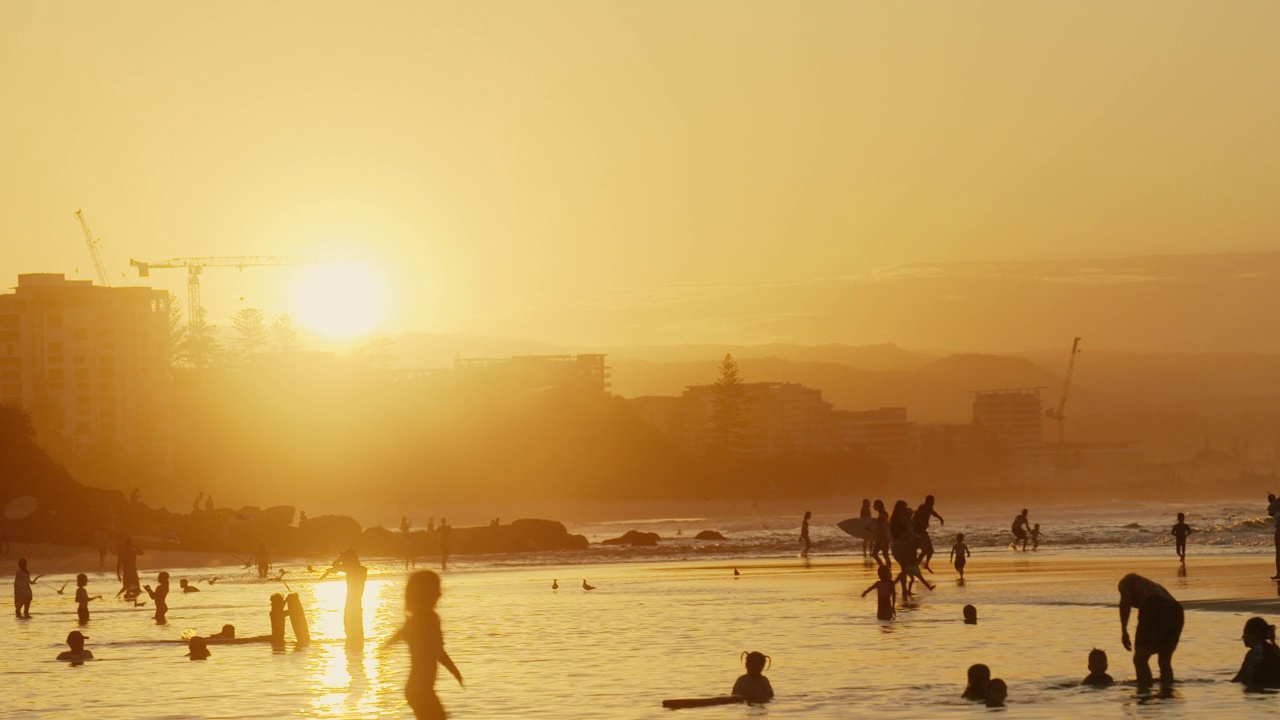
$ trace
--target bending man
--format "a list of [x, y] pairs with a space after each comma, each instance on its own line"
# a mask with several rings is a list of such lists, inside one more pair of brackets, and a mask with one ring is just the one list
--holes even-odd
[[[1149, 688], [1153, 682], [1148, 659], [1157, 654], [1161, 686], [1168, 689], [1174, 681], [1171, 659], [1179, 641], [1184, 622], [1183, 608], [1164, 587], [1144, 577], [1132, 573], [1125, 576], [1118, 584], [1120, 596], [1120, 616], [1123, 648], [1134, 651], [1134, 663], [1139, 688]], [[1139, 609], [1135, 642], [1131, 643], [1127, 627], [1131, 607]]]

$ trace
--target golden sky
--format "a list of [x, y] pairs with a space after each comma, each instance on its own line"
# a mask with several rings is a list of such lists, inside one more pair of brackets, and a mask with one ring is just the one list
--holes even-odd
[[[374, 262], [395, 296], [387, 329], [516, 334], [558, 342], [592, 342], [592, 331], [565, 332], [554, 307], [728, 285], [811, 282], [855, 276], [900, 263], [1280, 249], [1280, 2], [747, 2], [228, 2], [0, 2], [0, 284], [11, 285], [19, 271], [91, 272], [74, 211], [82, 207], [116, 270], [127, 271], [129, 257], [357, 253]], [[203, 294], [214, 321], [246, 305], [281, 311], [298, 269], [208, 270]], [[153, 275], [152, 284], [184, 292], [180, 271]], [[707, 339], [744, 340], [708, 327]]]

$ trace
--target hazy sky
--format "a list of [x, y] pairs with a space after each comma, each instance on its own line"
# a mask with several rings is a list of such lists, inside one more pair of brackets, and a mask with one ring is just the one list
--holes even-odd
[[[830, 280], [900, 263], [1280, 249], [1280, 2], [660, 2], [430, 2], [330, 3], [0, 2], [0, 284], [11, 285], [20, 271], [91, 272], [74, 211], [82, 207], [118, 272], [133, 258], [357, 252], [376, 263], [397, 300], [388, 328], [458, 332], [504, 332], [559, 342], [596, 342], [591, 330], [566, 331], [548, 308], [699, 287]], [[297, 269], [208, 270], [203, 294], [215, 320], [247, 305], [282, 311]], [[180, 271], [154, 275], [153, 284], [183, 292]], [[707, 340], [743, 340], [709, 326]]]

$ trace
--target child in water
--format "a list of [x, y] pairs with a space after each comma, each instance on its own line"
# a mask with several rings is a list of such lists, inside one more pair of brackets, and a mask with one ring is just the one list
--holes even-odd
[[976, 607], [971, 604], [968, 604], [963, 607], [962, 612], [963, 620], [964, 624], [976, 625], [978, 621]]
[[434, 609], [441, 595], [440, 576], [430, 571], [420, 571], [411, 575], [406, 585], [405, 606], [406, 622], [383, 646], [403, 640], [409, 645], [411, 660], [410, 676], [404, 692], [416, 718], [436, 720], [446, 718], [445, 711], [434, 691], [438, 665], [442, 665], [463, 685], [462, 675], [445, 650], [439, 618]]
[[895, 616], [894, 606], [896, 598], [895, 585], [890, 568], [880, 564], [878, 572], [879, 579], [863, 592], [860, 597], [864, 597], [873, 590], [878, 590], [878, 604], [877, 619], [882, 620], [892, 620]]
[[161, 571], [158, 575], [158, 584], [154, 591], [150, 585], [143, 586], [149, 596], [153, 599], [155, 607], [155, 619], [158, 624], [164, 623], [166, 618], [167, 609], [167, 596], [169, 593], [169, 573]]
[[1187, 536], [1194, 530], [1185, 523], [1185, 514], [1181, 512], [1177, 514], [1177, 522], [1173, 527], [1171, 533], [1175, 538], [1175, 549], [1181, 561], [1185, 564], [1186, 546]]
[[93, 600], [101, 599], [101, 595], [90, 597], [87, 592], [87, 575], [82, 573], [77, 575], [76, 579], [77, 585], [75, 600], [77, 604], [77, 612], [80, 625], [86, 625], [90, 618], [88, 603]]
[[987, 698], [989, 685], [991, 681], [991, 670], [986, 664], [975, 664], [970, 666], [967, 672], [968, 684], [961, 698], [979, 702], [985, 702]]
[[1081, 683], [1082, 685], [1096, 687], [1106, 687], [1112, 685], [1115, 680], [1106, 672], [1108, 668], [1108, 658], [1106, 652], [1100, 649], [1094, 648], [1088, 655], [1088, 664], [1089, 674]]
[[1232, 681], [1242, 683], [1248, 688], [1280, 688], [1280, 650], [1275, 643], [1275, 627], [1266, 623], [1262, 617], [1252, 617], [1245, 624], [1241, 640], [1249, 649], [1239, 671]]
[[90, 660], [94, 657], [92, 653], [84, 648], [84, 641], [89, 638], [78, 631], [72, 631], [67, 635], [66, 643], [71, 650], [62, 652], [57, 658], [58, 661], [69, 661], [73, 663], [79, 663], [85, 660]]
[[987, 695], [985, 701], [985, 706], [991, 708], [1004, 707], [1007, 696], [1007, 684], [1001, 679], [997, 678], [991, 680], [988, 686]]
[[191, 661], [203, 660], [209, 658], [211, 654], [207, 647], [207, 639], [199, 636], [194, 636], [189, 639], [189, 651], [188, 656]]
[[731, 694], [743, 698], [749, 703], [763, 703], [772, 699], [775, 695], [770, 682], [762, 673], [769, 658], [762, 653], [751, 651], [742, 654], [747, 672], [738, 678], [735, 683]]
[[965, 543], [965, 537], [963, 533], [959, 533], [956, 537], [956, 541], [951, 551], [951, 558], [954, 567], [960, 575], [960, 579], [964, 580], [964, 568], [967, 563], [967, 558], [972, 554]]
[[15, 616], [20, 619], [30, 619], [30, 607], [33, 597], [33, 592], [31, 586], [37, 582], [38, 578], [32, 579], [28, 567], [26, 558], [19, 558], [18, 567], [14, 577], [14, 596]]
[[1032, 550], [1034, 551], [1038, 550], [1038, 546], [1042, 535], [1040, 529], [1040, 524], [1036, 523], [1031, 530]]

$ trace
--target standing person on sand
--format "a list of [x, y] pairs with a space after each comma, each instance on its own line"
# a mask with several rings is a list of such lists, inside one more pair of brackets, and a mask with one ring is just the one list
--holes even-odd
[[1276, 570], [1276, 574], [1271, 579], [1276, 580], [1280, 580], [1280, 503], [1273, 494], [1268, 494], [1268, 515], [1273, 518], [1274, 528], [1274, 537]]
[[934, 553], [934, 547], [928, 533], [928, 529], [931, 517], [936, 517], [941, 525], [945, 525], [944, 519], [936, 511], [934, 507], [935, 500], [933, 495], [927, 495], [923, 504], [919, 506], [913, 517], [913, 528], [916, 540], [923, 552], [922, 567], [932, 573], [929, 562]]
[[802, 521], [800, 537], [800, 542], [802, 546], [802, 550], [800, 556], [807, 559], [811, 545], [809, 531], [809, 525], [811, 517], [811, 512], [806, 511]]
[[[871, 501], [868, 499], [863, 499], [860, 511], [859, 518], [867, 519], [872, 517]], [[868, 557], [873, 546], [871, 541], [864, 539], [862, 549], [864, 559]]]
[[463, 685], [462, 675], [444, 648], [440, 619], [435, 609], [441, 594], [440, 576], [430, 571], [420, 571], [411, 575], [406, 585], [405, 598], [406, 623], [383, 644], [384, 648], [400, 641], [406, 642], [410, 648], [411, 668], [405, 690], [406, 698], [417, 720], [442, 720], [447, 716], [434, 688], [438, 665], [442, 665]]
[[882, 500], [878, 499], [874, 503], [874, 508], [877, 514], [876, 521], [877, 538], [872, 550], [872, 557], [879, 563], [881, 554], [883, 557], [883, 564], [891, 565], [890, 549], [892, 535], [890, 525], [890, 516]]
[[1016, 547], [1018, 541], [1022, 541], [1022, 551], [1025, 552], [1029, 537], [1028, 509], [1023, 508], [1020, 515], [1015, 518], [1011, 529], [1015, 539], [1012, 547]]
[[[1171, 687], [1174, 677], [1171, 660], [1179, 641], [1184, 622], [1183, 608], [1164, 587], [1144, 577], [1130, 573], [1119, 582], [1120, 606], [1120, 617], [1122, 628], [1122, 644], [1125, 650], [1132, 650], [1139, 689], [1149, 688], [1153, 682], [1148, 660], [1152, 654], [1157, 655], [1162, 688]], [[1127, 628], [1131, 607], [1139, 610], [1135, 639], [1132, 643]]]

